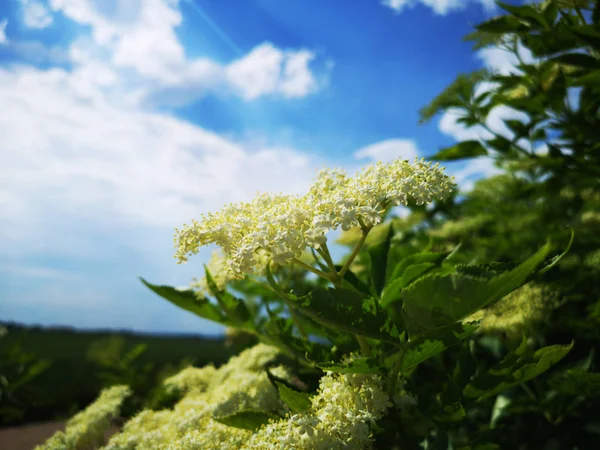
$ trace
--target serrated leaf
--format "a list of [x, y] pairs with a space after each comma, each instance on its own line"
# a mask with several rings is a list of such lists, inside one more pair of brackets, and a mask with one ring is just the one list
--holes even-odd
[[513, 387], [532, 379], [540, 375], [548, 370], [566, 356], [573, 346], [573, 343], [566, 345], [555, 345], [544, 347], [532, 353], [528, 352], [522, 355], [511, 354], [514, 364], [510, 365], [505, 361], [502, 362], [502, 367], [492, 367], [489, 371], [479, 374], [468, 384], [464, 390], [464, 395], [471, 398], [476, 398], [479, 403], [493, 396]]
[[225, 290], [220, 290], [216, 284], [207, 266], [205, 264], [205, 277], [210, 291], [214, 295], [222, 309], [231, 321], [239, 327], [248, 328], [253, 328], [251, 314], [249, 310], [243, 301], [235, 297]]
[[432, 357], [433, 357], [443, 352], [447, 347], [442, 340], [427, 340], [417, 346], [408, 350], [407, 351], [402, 361], [400, 372], [403, 373], [407, 373], [413, 370], [421, 363]]
[[409, 331], [418, 332], [444, 327], [460, 320], [480, 309], [490, 305], [522, 285], [533, 271], [544, 259], [550, 248], [549, 241], [544, 247], [527, 260], [512, 270], [491, 279], [479, 278], [459, 273], [442, 276], [435, 274], [423, 276], [402, 292], [402, 314]]
[[600, 395], [600, 373], [590, 373], [581, 369], [572, 369], [550, 381], [550, 387], [555, 390], [565, 395], [576, 396], [594, 397]]
[[541, 275], [545, 273], [550, 270], [563, 259], [570, 250], [574, 240], [575, 234], [574, 229], [570, 228], [571, 233], [569, 242], [566, 248], [560, 255], [556, 256], [551, 260], [549, 264], [544, 267], [537, 272], [538, 275]]
[[351, 373], [374, 374], [381, 374], [385, 373], [387, 369], [381, 365], [373, 358], [359, 357], [347, 362], [327, 363], [317, 363], [318, 367], [325, 371], [329, 371], [339, 373]]
[[155, 293], [165, 299], [179, 307], [200, 317], [229, 326], [235, 325], [221, 311], [217, 306], [211, 303], [205, 298], [200, 298], [193, 290], [179, 290], [170, 286], [162, 285], [154, 285], [148, 282], [144, 279], [140, 277], [141, 282]]
[[288, 406], [293, 413], [300, 413], [307, 410], [311, 407], [311, 403], [310, 396], [306, 393], [295, 390], [280, 382], [275, 381], [276, 386], [279, 392], [281, 400]]
[[501, 16], [489, 20], [476, 26], [476, 29], [481, 32], [501, 34], [525, 31], [529, 29], [529, 27], [525, 25], [519, 20], [512, 16]]
[[317, 288], [305, 296], [299, 297], [289, 295], [288, 298], [292, 306], [321, 324], [350, 333], [382, 340], [398, 345], [398, 340], [391, 335], [393, 324], [390, 317], [376, 305], [375, 299], [356, 291], [345, 289], [325, 289]]
[[431, 262], [424, 262], [426, 263], [415, 264], [408, 267], [401, 276], [393, 280], [392, 282], [385, 286], [381, 296], [380, 303], [384, 309], [389, 307], [392, 303], [400, 298], [400, 292], [413, 281], [425, 273], [430, 269], [437, 266], [436, 264]]
[[579, 53], [568, 53], [554, 57], [551, 61], [563, 64], [591, 69], [598, 69], [600, 66], [600, 61], [592, 56], [587, 54]]
[[467, 140], [441, 150], [431, 157], [432, 160], [441, 161], [451, 161], [482, 156], [487, 156], [488, 153], [486, 149], [479, 141], [471, 140]]
[[269, 421], [269, 419], [277, 419], [278, 416], [264, 411], [254, 410], [243, 410], [230, 415], [217, 417], [213, 415], [212, 419], [227, 426], [254, 431], [258, 430], [262, 425], [266, 425]]
[[409, 266], [425, 263], [432, 263], [438, 265], [449, 256], [450, 252], [432, 252], [424, 251], [426, 252], [415, 253], [408, 256], [398, 262], [393, 269], [389, 278], [390, 282], [398, 278], [403, 276], [404, 272]]
[[538, 12], [535, 8], [529, 5], [519, 6], [515, 6], [507, 4], [500, 2], [496, 2], [499, 6], [512, 14], [518, 18], [522, 19], [532, 24], [538, 25], [546, 29], [550, 29], [550, 25], [544, 16]]
[[379, 295], [381, 292], [385, 283], [386, 270], [388, 255], [393, 235], [393, 229], [392, 222], [387, 222], [381, 226], [383, 226], [380, 239], [370, 244], [367, 250], [370, 262], [370, 273], [371, 281], [375, 294]]

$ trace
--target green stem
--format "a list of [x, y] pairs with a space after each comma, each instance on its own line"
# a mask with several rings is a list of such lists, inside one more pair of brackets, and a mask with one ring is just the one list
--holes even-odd
[[362, 235], [360, 240], [350, 256], [338, 274], [342, 279], [356, 257], [365, 241], [368, 234], [372, 227], [361, 226], [362, 231]]
[[575, 9], [576, 13], [578, 16], [582, 24], [583, 25], [587, 24], [586, 23], [585, 17], [583, 15], [579, 6], [575, 4]]
[[355, 336], [358, 342], [362, 352], [364, 356], [368, 357], [372, 357], [372, 353], [368, 342], [364, 336], [358, 335], [356, 334]]
[[[284, 298], [283, 300], [288, 307], [292, 319], [294, 323], [298, 329], [303, 338], [308, 339], [308, 335], [300, 322], [297, 310], [294, 309], [290, 301]], [[265, 283], [259, 283], [264, 287], [268, 289], [276, 294], [278, 294], [269, 284]]]
[[293, 262], [299, 265], [305, 269], [328, 281], [333, 282], [332, 276], [303, 262], [296, 258], [295, 259], [294, 257]]
[[493, 135], [494, 137], [507, 140], [509, 141], [511, 146], [515, 149], [529, 158], [536, 158], [538, 157], [534, 154], [530, 153], [530, 152], [523, 148], [515, 142], [506, 138], [495, 132], [484, 122], [480, 120], [480, 124], [482, 125], [484, 129]]
[[397, 382], [398, 377], [406, 352], [406, 348], [404, 345], [399, 352], [398, 357], [394, 365], [388, 381], [388, 394], [392, 399], [394, 394]]
[[298, 330], [302, 336], [305, 340], [308, 340], [308, 335], [305, 330], [301, 323], [297, 312], [294, 308], [292, 304], [288, 300], [284, 300], [289, 309], [292, 320], [298, 329]]
[[317, 251], [323, 258], [327, 264], [332, 273], [337, 273], [334, 262], [333, 261], [328, 248], [326, 244], [323, 244]]

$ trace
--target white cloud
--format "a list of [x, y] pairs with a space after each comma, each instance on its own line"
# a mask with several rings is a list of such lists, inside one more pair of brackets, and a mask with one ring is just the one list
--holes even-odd
[[[10, 298], [0, 294], [0, 308], [10, 317], [26, 320], [33, 307], [47, 311], [48, 297], [24, 290], [25, 278], [53, 284], [53, 298], [66, 303], [52, 315], [52, 321], [77, 322], [86, 314], [95, 326], [108, 325], [115, 311], [103, 305], [132, 291], [141, 300], [145, 291], [134, 279], [141, 273], [160, 282], [177, 285], [186, 283], [201, 270], [202, 256], [187, 267], [177, 266], [171, 256], [173, 228], [231, 201], [249, 200], [257, 191], [304, 192], [322, 162], [319, 157], [293, 149], [226, 138], [152, 107], [186, 101], [205, 92], [225, 87], [251, 100], [261, 95], [304, 96], [315, 89], [315, 79], [308, 66], [314, 54], [306, 50], [280, 50], [268, 42], [230, 64], [187, 56], [173, 29], [182, 21], [175, 0], [50, 0], [49, 7], [86, 26], [68, 48], [69, 69], [55, 66], [45, 70], [24, 64], [0, 67], [0, 104], [11, 114], [0, 114], [0, 245], [2, 249], [0, 276], [8, 280]], [[122, 318], [136, 328], [150, 328], [160, 321], [177, 330], [178, 310], [158, 299], [145, 313]], [[53, 257], [66, 262], [65, 274], [82, 274], [75, 287], [68, 278], [54, 277]], [[245, 67], [261, 87], [258, 92], [236, 74], [235, 65]], [[139, 310], [139, 301], [130, 304], [118, 306]], [[94, 264], [100, 264], [105, 279], [101, 280]], [[76, 314], [68, 309], [74, 303], [81, 305]], [[276, 63], [255, 55], [268, 54]], [[104, 316], [88, 313], [103, 308]], [[172, 310], [170, 318], [159, 316]]]
[[461, 192], [467, 192], [473, 189], [475, 183], [478, 179], [490, 177], [504, 172], [503, 170], [495, 166], [493, 159], [486, 157], [481, 157], [467, 161], [461, 168], [457, 169], [451, 166], [447, 168], [449, 174], [453, 175], [458, 186]]
[[412, 160], [420, 155], [415, 140], [405, 139], [388, 139], [362, 148], [358, 150], [353, 154], [356, 159], [363, 159], [368, 158], [375, 161], [380, 160], [385, 162], [393, 160], [401, 157], [405, 159]]
[[304, 96], [313, 91], [316, 86], [316, 82], [308, 66], [309, 62], [314, 58], [314, 53], [305, 50], [294, 52], [284, 52], [276, 48], [271, 43], [266, 43], [257, 47], [244, 57], [228, 65], [225, 69], [226, 80], [247, 100], [252, 100], [262, 95], [270, 93], [280, 93], [286, 97], [299, 97]]
[[32, 0], [20, 0], [23, 10], [23, 21], [25, 25], [31, 28], [37, 28], [41, 29], [49, 26], [53, 23], [53, 18], [51, 13], [46, 5], [40, 1]]
[[392, 9], [397, 13], [401, 13], [406, 9], [415, 7], [419, 3], [432, 9], [435, 14], [440, 15], [445, 15], [453, 11], [464, 9], [470, 3], [480, 3], [487, 12], [492, 11], [495, 7], [495, 0], [476, 0], [472, 1], [464, 0], [382, 0], [381, 3], [386, 6]]
[[176, 33], [176, 29], [182, 22], [177, 0], [111, 0], [109, 8], [104, 0], [51, 0], [51, 7], [78, 23], [92, 27], [89, 38], [81, 38], [73, 44], [71, 51], [74, 60], [81, 65], [90, 60], [101, 61], [135, 84], [128, 89], [127, 101], [134, 102], [177, 104], [190, 101], [208, 92], [227, 89], [237, 93], [248, 101], [267, 95], [277, 95], [288, 98], [305, 96], [317, 90], [318, 83], [309, 66], [315, 56], [313, 52], [304, 49], [296, 50], [281, 50], [269, 43], [260, 44], [244, 56], [227, 64], [222, 64], [207, 58], [189, 58]]
[[8, 41], [6, 34], [6, 28], [8, 23], [8, 19], [3, 19], [1, 20], [0, 21], [0, 45], [6, 44]]

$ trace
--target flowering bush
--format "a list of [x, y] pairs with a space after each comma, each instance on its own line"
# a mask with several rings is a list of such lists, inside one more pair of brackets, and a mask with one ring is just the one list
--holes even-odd
[[[597, 293], [597, 286], [558, 288], [547, 280], [561, 260], [576, 280], [589, 280], [598, 273], [598, 235], [589, 231], [597, 222], [598, 142], [600, 2], [548, 0], [539, 5], [514, 6], [499, 4], [510, 14], [485, 21], [471, 37], [478, 47], [505, 45], [516, 54], [522, 74], [501, 75], [483, 72], [461, 77], [421, 112], [424, 119], [451, 108], [463, 109], [462, 124], [486, 126], [493, 138], [461, 142], [434, 155], [444, 161], [492, 154], [511, 174], [478, 184], [474, 192], [458, 203], [453, 182], [439, 165], [421, 160], [371, 164], [352, 177], [342, 170], [321, 170], [305, 195], [261, 194], [248, 203], [231, 204], [175, 231], [176, 258], [182, 263], [209, 243], [221, 247], [189, 290], [144, 283], [157, 294], [181, 308], [261, 341], [222, 367], [188, 368], [165, 381], [165, 388], [180, 397], [173, 409], [142, 411], [104, 446], [108, 449], [415, 449], [584, 448], [598, 438], [597, 399], [600, 393], [599, 374], [593, 373], [595, 353], [573, 349], [575, 330], [550, 345], [539, 331], [550, 312], [577, 301], [574, 311], [586, 310], [586, 317], [575, 322], [586, 340], [597, 335], [600, 300], [580, 297]], [[540, 233], [524, 230], [540, 221], [547, 225], [548, 234], [565, 239], [564, 223], [575, 224], [585, 237], [587, 249], [563, 259], [575, 240], [573, 231], [561, 251], [549, 241], [539, 249]], [[491, 109], [504, 103], [529, 114], [532, 122], [506, 121], [515, 136], [508, 138], [490, 130], [485, 121]], [[96, 410], [114, 411], [114, 403], [109, 408], [93, 404], [65, 434], [86, 436], [84, 429], [99, 429]], [[348, 256], [336, 264], [329, 249], [327, 232], [338, 229], [344, 231], [341, 241], [351, 247]], [[567, 86], [581, 87], [580, 108], [576, 111], [566, 103]], [[46, 448], [82, 448], [74, 438], [51, 438]], [[413, 213], [406, 219], [390, 218], [393, 206], [408, 205]], [[529, 64], [520, 59], [519, 46], [526, 46], [540, 61]], [[533, 150], [534, 142], [545, 141], [549, 149], [544, 157]], [[522, 256], [523, 248], [505, 244], [513, 241], [531, 250], [534, 240], [538, 249]], [[563, 139], [553, 143], [545, 129], [559, 133]], [[483, 80], [489, 82], [484, 93], [476, 89]], [[489, 255], [502, 255], [495, 261], [481, 262]], [[459, 235], [466, 251], [454, 240]], [[468, 240], [472, 235], [481, 249]]]

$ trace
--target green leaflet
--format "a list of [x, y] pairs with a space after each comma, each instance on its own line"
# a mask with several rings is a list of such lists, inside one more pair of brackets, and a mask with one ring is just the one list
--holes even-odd
[[521, 21], [515, 17], [509, 16], [501, 16], [489, 20], [476, 26], [476, 29], [481, 32], [501, 34], [516, 32], [527, 31], [528, 27]]
[[452, 161], [467, 158], [471, 158], [481, 156], [486, 156], [488, 153], [485, 147], [478, 141], [471, 140], [469, 141], [464, 141], [452, 146], [440, 150], [433, 156], [431, 158], [437, 161]]
[[538, 376], [560, 361], [573, 347], [573, 342], [568, 345], [555, 345], [544, 347], [534, 352], [530, 352], [523, 349], [523, 345], [516, 351], [510, 354], [500, 363], [489, 370], [474, 377], [464, 390], [464, 395], [476, 399], [481, 402], [512, 387], [516, 386]]
[[276, 292], [287, 301], [290, 306], [319, 323], [337, 330], [382, 340], [399, 345], [398, 339], [392, 336], [394, 326], [390, 317], [378, 307], [375, 299], [354, 289], [339, 288], [335, 289], [316, 288], [306, 295], [299, 297], [291, 293], [285, 293], [276, 282], [267, 266], [266, 275], [268, 281]]
[[408, 373], [417, 367], [422, 362], [443, 352], [447, 347], [442, 340], [426, 340], [412, 349], [408, 350], [402, 361], [400, 372], [403, 373]]
[[258, 430], [262, 425], [266, 425], [270, 419], [276, 419], [280, 417], [264, 411], [254, 410], [243, 410], [230, 415], [217, 417], [213, 416], [214, 420], [228, 426], [254, 431]]
[[402, 276], [408, 267], [417, 264], [428, 263], [438, 264], [450, 255], [446, 252], [442, 253], [428, 252], [421, 252], [419, 253], [413, 254], [406, 257], [397, 263], [394, 268], [389, 278], [389, 281], [392, 281]]
[[588, 398], [594, 397], [600, 395], [600, 373], [590, 373], [581, 369], [572, 369], [550, 381], [550, 387], [564, 395], [577, 396], [584, 396]]
[[311, 403], [310, 396], [306, 393], [295, 390], [280, 382], [275, 381], [276, 386], [279, 392], [281, 400], [288, 406], [293, 413], [299, 413], [307, 410], [311, 407]]
[[321, 289], [317, 288], [311, 293], [302, 297], [290, 297], [291, 304], [301, 312], [314, 320], [327, 326], [351, 333], [385, 341], [395, 344], [399, 343], [397, 339], [391, 336], [393, 324], [389, 316], [383, 311], [377, 307], [375, 299], [355, 291], [346, 289]]
[[380, 295], [385, 283], [387, 266], [388, 254], [394, 232], [392, 222], [388, 222], [377, 227], [382, 227], [380, 232], [378, 233], [379, 239], [376, 241], [370, 244], [367, 251], [370, 259], [370, 270], [371, 284], [376, 295]]
[[386, 308], [391, 305], [394, 301], [399, 299], [400, 293], [401, 291], [417, 278], [422, 275], [430, 269], [436, 266], [436, 264], [431, 262], [410, 265], [401, 276], [395, 279], [384, 288], [381, 296], [380, 303], [383, 308]]
[[162, 285], [154, 285], [149, 283], [140, 277], [141, 282], [155, 293], [168, 301], [185, 310], [193, 313], [200, 317], [228, 326], [233, 326], [234, 324], [229, 318], [225, 316], [217, 306], [211, 303], [205, 298], [200, 298], [191, 290], [179, 290], [170, 286]]
[[245, 303], [241, 300], [236, 298], [225, 290], [219, 290], [206, 265], [205, 266], [205, 275], [208, 286], [211, 292], [215, 297], [229, 319], [239, 327], [247, 329], [254, 329], [250, 312]]
[[490, 279], [475, 277], [459, 273], [447, 275], [433, 274], [424, 276], [402, 291], [402, 314], [409, 331], [418, 333], [443, 327], [456, 322], [468, 316], [474, 312], [495, 302], [523, 284], [527, 278], [543, 260], [549, 251], [550, 247], [549, 241], [544, 247], [527, 260], [512, 270]]
[[533, 25], [537, 25], [547, 30], [550, 29], [550, 25], [544, 16], [533, 7], [529, 5], [519, 6], [513, 6], [505, 3], [497, 2], [500, 7], [511, 13], [518, 18]]
[[387, 369], [380, 364], [373, 358], [360, 357], [346, 363], [339, 362], [337, 363], [317, 363], [317, 366], [325, 371], [329, 371], [339, 373], [352, 373], [375, 374], [386, 374]]
[[468, 339], [477, 328], [477, 326], [468, 324], [464, 325], [456, 323], [446, 327], [428, 332], [419, 336], [409, 343], [403, 359], [400, 371], [401, 373], [408, 374], [423, 362], [441, 353], [448, 348], [455, 345], [460, 344], [463, 340]]

